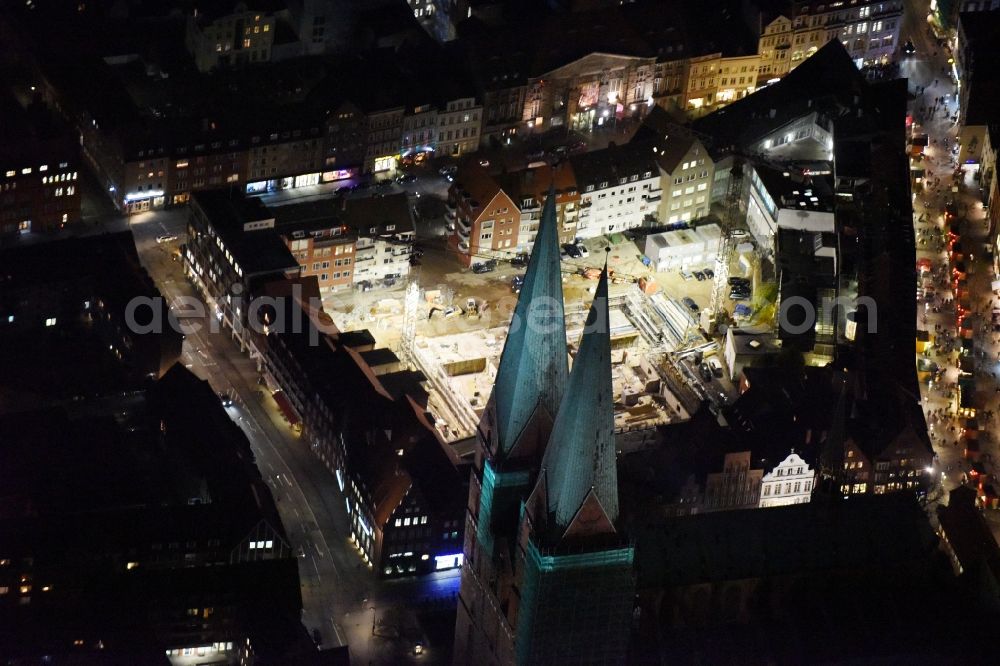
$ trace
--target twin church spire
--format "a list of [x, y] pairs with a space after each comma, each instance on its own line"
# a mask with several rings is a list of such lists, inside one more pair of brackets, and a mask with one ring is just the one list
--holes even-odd
[[540, 453], [537, 447], [523, 444], [533, 434], [541, 438], [544, 451], [536, 494], [542, 493], [548, 533], [563, 536], [584, 508], [582, 520], [604, 522], [608, 528], [619, 517], [611, 370], [607, 267], [602, 271], [571, 374], [567, 369], [567, 350], [560, 256], [554, 192], [550, 190], [497, 374], [487, 421], [492, 421], [490, 451], [494, 462]]

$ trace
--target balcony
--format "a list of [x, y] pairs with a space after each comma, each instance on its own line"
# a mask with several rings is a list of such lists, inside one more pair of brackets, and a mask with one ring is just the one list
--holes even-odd
[[662, 197], [661, 193], [659, 191], [655, 193], [651, 193], [643, 195], [644, 199], [649, 202], [653, 202], [660, 201]]
[[469, 252], [470, 247], [468, 242], [463, 241], [458, 243], [458, 250], [462, 252]]

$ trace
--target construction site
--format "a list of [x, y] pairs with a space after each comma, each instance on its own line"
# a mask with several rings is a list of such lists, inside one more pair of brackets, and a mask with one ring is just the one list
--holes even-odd
[[[709, 303], [718, 298], [717, 280], [693, 278], [689, 271], [672, 268], [658, 272], [639, 250], [639, 243], [620, 237], [617, 243], [604, 237], [590, 240], [590, 258], [564, 261], [563, 285], [569, 358], [575, 355], [596, 283], [591, 277], [606, 258], [613, 279], [609, 292], [609, 312], [612, 341], [616, 428], [621, 446], [640, 445], [656, 426], [687, 419], [707, 395], [678, 357], [696, 349], [701, 357], [714, 355], [720, 346], [703, 333], [709, 326], [702, 319]], [[341, 330], [369, 329], [379, 345], [395, 350], [402, 360], [425, 374], [431, 412], [441, 437], [462, 454], [470, 451], [476, 428], [489, 398], [517, 298], [513, 284], [525, 269], [504, 265], [489, 274], [479, 275], [453, 266], [437, 271], [426, 263], [420, 272], [415, 272], [405, 287], [369, 294], [354, 294], [348, 299], [332, 299], [324, 304]], [[717, 265], [715, 251], [704, 253], [702, 266], [688, 266], [693, 270]]]

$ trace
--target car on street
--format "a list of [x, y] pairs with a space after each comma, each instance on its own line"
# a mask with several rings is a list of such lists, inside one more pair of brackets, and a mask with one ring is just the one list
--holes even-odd
[[695, 271], [693, 274], [696, 279], [700, 282], [701, 281], [705, 281], [706, 277], [702, 271]]
[[705, 268], [703, 272], [707, 279], [714, 279], [714, 271], [711, 269]]
[[520, 275], [514, 275], [511, 280], [511, 289], [513, 293], [518, 294], [521, 290], [523, 286], [524, 280], [524, 276]]
[[749, 299], [750, 295], [749, 292], [734, 289], [730, 291], [729, 298], [736, 301], [745, 300]]
[[578, 249], [576, 245], [568, 243], [562, 246], [568, 256], [575, 259], [582, 256]]
[[231, 396], [223, 392], [220, 396], [220, 401], [224, 407], [231, 407], [233, 404], [233, 400]]
[[698, 312], [700, 308], [696, 302], [690, 297], [683, 297], [682, 302], [693, 312]]
[[165, 234], [157, 236], [156, 241], [157, 243], [161, 243], [171, 242], [177, 240], [177, 236], [172, 234]]
[[718, 359], [713, 357], [708, 362], [711, 369], [713, 375], [717, 378], [721, 378], [723, 375], [723, 369]]
[[686, 270], [682, 270], [681, 269], [680, 274], [685, 281], [689, 281], [690, 280], [694, 277], [692, 273]]
[[482, 274], [492, 272], [495, 268], [497, 263], [493, 260], [488, 260], [488, 261], [476, 263], [472, 265], [472, 272], [478, 274]]
[[457, 171], [457, 165], [447, 165], [439, 169], [439, 175], [444, 176], [454, 175]]
[[576, 244], [576, 248], [582, 258], [587, 258], [590, 254], [586, 247], [582, 244]]
[[916, 53], [916, 48], [911, 40], [907, 40], [904, 45], [902, 49], [904, 53], [908, 56], [912, 56]]
[[750, 279], [734, 276], [728, 278], [728, 284], [731, 286], [745, 285], [750, 286]]
[[480, 166], [485, 168], [490, 166], [490, 161], [487, 159], [481, 159], [479, 162]]
[[401, 174], [396, 178], [396, 182], [402, 184], [411, 183], [417, 181], [417, 176], [413, 174]]
[[748, 233], [744, 230], [742, 229], [734, 229], [731, 231], [731, 235], [738, 238], [741, 237], [745, 237]]

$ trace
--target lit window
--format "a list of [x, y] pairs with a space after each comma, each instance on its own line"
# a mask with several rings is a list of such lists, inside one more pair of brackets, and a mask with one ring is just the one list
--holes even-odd
[[132, 561], [134, 562], [128, 562], [126, 566], [127, 571], [128, 570], [132, 570], [138, 567], [140, 563]]
[[256, 543], [255, 541], [251, 541], [249, 545], [249, 548], [252, 549], [256, 549]]
[[55, 318], [47, 318], [45, 321], [45, 326], [47, 327], [51, 327], [56, 325], [57, 319]]
[[48, 170], [48, 165], [41, 165], [39, 168], [39, 172], [44, 172]]
[[32, 169], [30, 167], [26, 167], [21, 170], [21, 174], [23, 175], [27, 175], [32, 173]]
[[6, 177], [12, 177], [16, 176], [16, 171], [14, 170], [9, 170], [7, 171], [6, 172]]
[[268, 540], [265, 544], [266, 549], [271, 549], [273, 546], [273, 542], [272, 540]]

